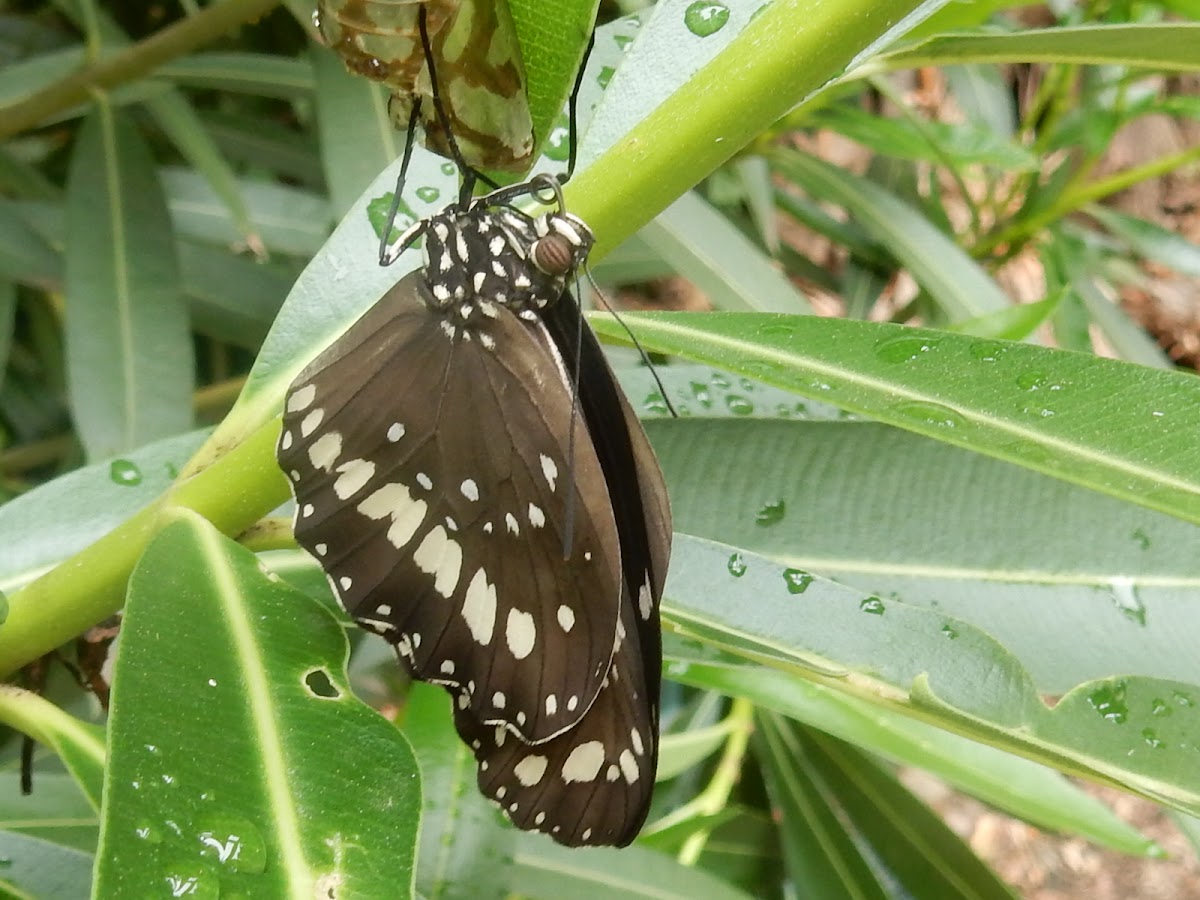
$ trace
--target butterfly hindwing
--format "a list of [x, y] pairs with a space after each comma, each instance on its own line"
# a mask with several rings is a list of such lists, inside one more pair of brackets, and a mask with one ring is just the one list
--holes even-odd
[[[450, 315], [431, 313], [417, 296], [420, 272], [407, 276], [297, 379], [288, 400], [278, 458], [292, 479], [297, 502], [296, 539], [319, 558], [339, 599], [356, 621], [392, 641], [417, 678], [447, 685], [479, 722], [505, 724], [528, 741], [545, 740], [576, 722], [593, 701], [609, 668], [620, 598], [620, 545], [601, 466], [587, 440], [577, 440], [569, 458], [572, 403], [558, 361], [509, 310], [501, 308], [451, 337]], [[571, 526], [570, 557], [564, 558], [564, 532]]]

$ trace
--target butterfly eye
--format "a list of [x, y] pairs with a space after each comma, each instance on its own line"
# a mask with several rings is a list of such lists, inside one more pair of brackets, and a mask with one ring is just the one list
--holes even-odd
[[556, 234], [551, 234], [537, 240], [533, 246], [531, 252], [534, 263], [540, 271], [548, 275], [557, 276], [567, 275], [575, 268], [576, 262], [575, 248], [563, 236]]

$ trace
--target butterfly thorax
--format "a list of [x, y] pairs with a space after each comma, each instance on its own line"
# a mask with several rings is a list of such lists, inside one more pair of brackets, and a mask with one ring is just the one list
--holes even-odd
[[584, 261], [595, 239], [585, 223], [570, 214], [554, 212], [536, 218], [509, 207], [481, 210], [477, 205], [467, 210], [450, 210], [423, 223], [425, 267], [421, 295], [429, 309], [447, 315], [452, 327], [477, 325], [484, 319], [496, 319], [501, 307], [529, 321], [536, 320], [538, 311], [559, 300], [569, 281]]

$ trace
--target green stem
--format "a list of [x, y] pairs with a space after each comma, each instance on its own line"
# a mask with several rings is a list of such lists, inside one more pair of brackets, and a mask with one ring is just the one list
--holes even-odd
[[[728, 805], [729, 799], [740, 778], [753, 723], [754, 704], [745, 698], [735, 698], [726, 721], [730, 729], [730, 735], [712, 778], [703, 792], [687, 806], [697, 815], [716, 815]], [[711, 835], [711, 829], [705, 828], [691, 835], [685, 842], [678, 855], [680, 862], [688, 866], [696, 865]]]
[[8, 616], [0, 630], [0, 676], [8, 674], [72, 638], [119, 609], [123, 601], [126, 583], [138, 558], [154, 536], [169, 521], [174, 507], [185, 507], [198, 512], [226, 534], [238, 535], [288, 497], [287, 483], [274, 461], [274, 446], [280, 431], [279, 417], [270, 420], [199, 473], [180, 484], [102, 538], [8, 597]]
[[1200, 144], [1184, 150], [1114, 174], [1065, 194], [1051, 206], [996, 233], [978, 245], [975, 252], [976, 257], [983, 257], [1002, 245], [1023, 243], [1043, 228], [1090, 204], [1144, 181], [1162, 176], [1190, 163], [1200, 161]]
[[915, 0], [775, 0], [710, 65], [704, 67], [583, 171], [578, 172], [565, 189], [569, 208], [586, 221], [600, 238], [592, 257], [598, 260], [739, 151], [802, 100], [828, 82], [831, 73], [843, 72], [872, 42], [922, 4]]

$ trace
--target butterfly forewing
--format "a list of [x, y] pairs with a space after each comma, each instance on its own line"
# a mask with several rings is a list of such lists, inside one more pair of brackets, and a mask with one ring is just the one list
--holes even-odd
[[[528, 741], [544, 740], [575, 723], [591, 704], [609, 667], [617, 619], [621, 549], [600, 463], [585, 440], [568, 456], [572, 401], [555, 357], [503, 306], [452, 333], [454, 313], [434, 314], [418, 299], [421, 272], [407, 276], [297, 379], [287, 404], [278, 459], [292, 478], [297, 502], [296, 539], [320, 560], [339, 599], [357, 622], [391, 640], [416, 677], [448, 685], [480, 722], [505, 724]], [[569, 490], [575, 494], [570, 556], [563, 556]]]

